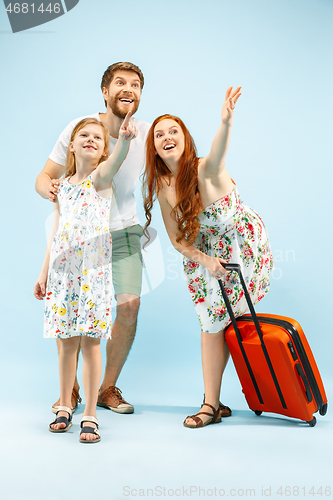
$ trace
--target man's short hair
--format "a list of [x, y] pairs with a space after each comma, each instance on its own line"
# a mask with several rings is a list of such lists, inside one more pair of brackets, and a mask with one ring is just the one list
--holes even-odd
[[120, 70], [133, 71], [139, 76], [141, 91], [144, 85], [144, 79], [143, 74], [139, 67], [129, 62], [118, 62], [109, 66], [104, 73], [102, 79], [101, 84], [101, 88], [103, 91], [103, 87], [108, 88], [114, 76], [115, 72]]

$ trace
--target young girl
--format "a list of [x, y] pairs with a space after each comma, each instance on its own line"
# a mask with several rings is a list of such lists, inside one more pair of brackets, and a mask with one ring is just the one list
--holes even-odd
[[[109, 157], [109, 133], [107, 127], [96, 119], [88, 118], [81, 121], [76, 125], [72, 133], [67, 156], [66, 169], [67, 173], [60, 185], [57, 199], [54, 205], [54, 222], [42, 270], [34, 288], [34, 296], [41, 301], [46, 296], [44, 323], [44, 337], [60, 339], [59, 366], [60, 390], [60, 405], [55, 419], [49, 426], [50, 432], [66, 432], [72, 424], [71, 395], [75, 377], [78, 345], [80, 341], [83, 358], [83, 380], [86, 404], [81, 424], [80, 443], [97, 443], [100, 439], [96, 414], [96, 406], [101, 373], [100, 338], [110, 338], [111, 330], [111, 246], [112, 242], [109, 230], [109, 217], [111, 205], [111, 182], [125, 158], [127, 154], [131, 140], [136, 137], [136, 128], [131, 124], [129, 112], [123, 122], [113, 153]], [[52, 241], [51, 255], [48, 247]]]
[[157, 195], [166, 229], [173, 245], [184, 257], [184, 270], [187, 283], [201, 326], [202, 363], [205, 389], [205, 398], [202, 410], [196, 415], [185, 418], [184, 426], [195, 428], [222, 421], [220, 416], [231, 416], [231, 409], [219, 403], [222, 375], [229, 357], [229, 351], [224, 339], [224, 331], [230, 322], [217, 280], [222, 277], [236, 316], [240, 316], [248, 309], [237, 273], [226, 273], [222, 263], [231, 262], [240, 264], [251, 296], [254, 303], [262, 299], [269, 289], [269, 276], [272, 265], [272, 258], [267, 235], [261, 218], [251, 209], [243, 204], [234, 183], [225, 168], [225, 159], [229, 144], [234, 108], [240, 95], [240, 86], [234, 91], [229, 86], [222, 109], [222, 121], [212, 144], [210, 153], [204, 158], [197, 158], [194, 142], [183, 122], [175, 116], [165, 115], [158, 117], [151, 126], [146, 143], [146, 167], [144, 175], [144, 203], [147, 221], [144, 232], [148, 238], [147, 229], [151, 221], [151, 214], [155, 193]]

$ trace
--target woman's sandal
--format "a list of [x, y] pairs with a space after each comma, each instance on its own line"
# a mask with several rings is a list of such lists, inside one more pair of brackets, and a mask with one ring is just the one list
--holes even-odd
[[[65, 406], [59, 406], [57, 411], [55, 420], [50, 423], [49, 427], [49, 431], [55, 433], [60, 433], [68, 431], [72, 424], [72, 411], [69, 407]], [[51, 425], [56, 424], [60, 424], [58, 423], [63, 423], [67, 426], [59, 429], [55, 429], [51, 428]], [[65, 411], [68, 413], [69, 417], [60, 416], [60, 417], [57, 416], [60, 411]]]
[[[190, 428], [198, 428], [206, 426], [210, 424], [219, 423], [221, 422], [220, 409], [220, 408], [216, 409], [211, 405], [205, 402], [203, 406], [207, 406], [211, 408], [213, 412], [213, 414], [202, 411], [199, 412], [195, 415], [190, 416], [186, 417], [186, 418], [183, 423], [184, 426]], [[201, 415], [200, 414], [206, 415], [210, 417], [212, 417], [205, 422], [197, 415]], [[196, 424], [197, 425], [190, 425], [186, 423], [186, 419], [190, 418], [194, 420]]]
[[226, 417], [230, 417], [232, 415], [232, 411], [229, 406], [223, 405], [220, 401], [219, 404], [219, 408], [221, 417], [225, 418]]
[[[225, 418], [226, 417], [230, 417], [232, 414], [232, 410], [227, 406], [223, 404], [219, 401], [219, 408], [221, 417]], [[201, 406], [202, 407], [205, 403], [205, 393], [204, 395], [203, 402]]]
[[[101, 441], [100, 432], [99, 434], [98, 428], [99, 424], [98, 419], [92, 416], [84, 416], [83, 418], [82, 416], [81, 425], [80, 423], [81, 429], [80, 436], [84, 433], [89, 433], [94, 434], [98, 436], [98, 438], [93, 440], [79, 439], [80, 444], [81, 443], [96, 443]], [[91, 422], [96, 424], [97, 428], [96, 428], [89, 426], [83, 426], [84, 422]]]

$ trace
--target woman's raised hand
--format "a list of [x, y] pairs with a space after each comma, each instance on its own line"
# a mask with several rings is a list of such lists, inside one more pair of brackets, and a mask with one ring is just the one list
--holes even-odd
[[232, 122], [233, 114], [236, 103], [241, 94], [240, 92], [241, 88], [242, 87], [238, 87], [233, 91], [233, 86], [231, 86], [227, 89], [226, 93], [225, 100], [222, 107], [222, 121], [224, 124], [228, 124]]
[[133, 139], [137, 136], [137, 130], [135, 126], [131, 123], [131, 112], [128, 112], [120, 128], [119, 133], [123, 140], [128, 141], [132, 140]]

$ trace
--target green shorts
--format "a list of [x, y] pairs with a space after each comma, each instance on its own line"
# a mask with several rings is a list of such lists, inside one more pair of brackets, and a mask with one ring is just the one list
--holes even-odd
[[142, 284], [142, 263], [141, 244], [140, 240], [143, 234], [142, 228], [139, 224], [116, 231], [111, 231], [112, 239], [112, 277], [115, 296], [124, 293], [140, 296]]

